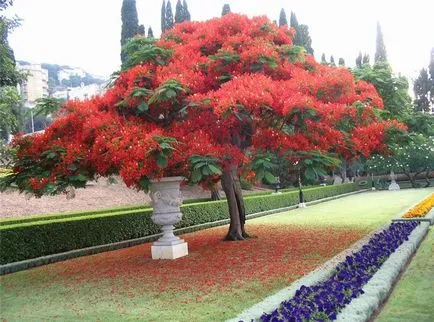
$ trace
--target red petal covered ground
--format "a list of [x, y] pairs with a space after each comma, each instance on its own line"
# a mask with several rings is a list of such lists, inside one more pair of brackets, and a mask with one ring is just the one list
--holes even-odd
[[358, 230], [330, 229], [313, 229], [264, 225], [249, 225], [250, 233], [259, 238], [238, 242], [226, 242], [221, 240], [227, 228], [223, 227], [187, 234], [182, 237], [189, 242], [189, 256], [172, 261], [164, 260], [151, 260], [150, 243], [129, 248], [76, 259], [52, 265], [46, 268], [52, 276], [57, 276], [72, 283], [98, 283], [104, 280], [113, 278], [133, 288], [146, 288], [146, 290], [159, 292], [167, 290], [199, 290], [206, 293], [216, 287], [220, 289], [229, 289], [252, 281], [271, 282], [278, 277], [285, 277], [290, 283], [296, 276], [300, 276], [312, 270], [326, 259], [331, 257], [361, 238], [367, 232]]

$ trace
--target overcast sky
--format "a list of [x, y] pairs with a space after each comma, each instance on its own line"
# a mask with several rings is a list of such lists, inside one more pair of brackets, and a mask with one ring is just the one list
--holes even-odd
[[[389, 61], [396, 73], [401, 73], [411, 78], [415, 78], [419, 70], [429, 64], [430, 51], [434, 44], [434, 1], [430, 0], [366, 0], [360, 1], [344, 0], [209, 0], [186, 0], [193, 20], [204, 20], [221, 15], [223, 3], [229, 3], [233, 12], [246, 14], [249, 16], [266, 15], [272, 20], [278, 20], [280, 9], [284, 7], [289, 21], [290, 12], [295, 11], [299, 22], [308, 25], [316, 57], [318, 61], [324, 51], [328, 59], [332, 54], [337, 62], [339, 57], [344, 57], [347, 66], [353, 66], [359, 51], [370, 53], [372, 62], [375, 51], [376, 21], [381, 23]], [[62, 64], [83, 68], [87, 71], [97, 75], [107, 76], [119, 68], [119, 61], [121, 22], [120, 13], [122, 0], [14, 0], [14, 6], [6, 13], [16, 14], [23, 19], [22, 26], [10, 35], [10, 43], [18, 60], [25, 60], [37, 63], [44, 62]], [[136, 0], [140, 24], [151, 26], [156, 36], [160, 35], [160, 12], [162, 0]], [[174, 13], [176, 0], [171, 0]]]

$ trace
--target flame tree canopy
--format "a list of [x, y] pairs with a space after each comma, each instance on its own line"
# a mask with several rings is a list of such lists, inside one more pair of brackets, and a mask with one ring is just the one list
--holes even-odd
[[376, 115], [376, 109], [383, 109], [383, 102], [372, 85], [363, 81], [356, 82], [348, 69], [320, 65], [300, 47], [293, 45], [294, 30], [277, 26], [264, 17], [249, 18], [242, 15], [229, 14], [220, 18], [202, 22], [185, 22], [164, 33], [159, 41], [136, 36], [126, 46], [127, 60], [113, 86], [104, 95], [83, 101], [68, 101], [60, 115], [44, 134], [17, 138], [13, 144], [17, 151], [13, 174], [5, 178], [2, 187], [16, 185], [21, 190], [37, 195], [62, 193], [69, 187], [84, 187], [86, 182], [100, 176], [120, 175], [128, 187], [147, 190], [151, 179], [180, 174], [193, 182], [202, 182], [210, 186], [221, 178], [223, 187], [227, 195], [231, 217], [230, 239], [241, 239], [245, 237], [242, 199], [239, 195], [238, 171], [249, 164], [256, 154], [271, 151], [283, 155], [289, 151], [318, 151], [322, 153], [334, 152], [348, 159], [387, 151], [385, 140], [389, 129], [403, 127], [395, 121], [383, 121]]

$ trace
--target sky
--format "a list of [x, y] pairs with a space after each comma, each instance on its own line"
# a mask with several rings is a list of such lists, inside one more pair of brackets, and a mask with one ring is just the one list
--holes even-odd
[[[246, 14], [250, 16], [266, 15], [271, 20], [278, 20], [280, 10], [284, 7], [289, 21], [290, 11], [295, 12], [299, 23], [308, 25], [317, 61], [324, 52], [328, 60], [332, 54], [337, 62], [340, 56], [344, 58], [347, 66], [354, 66], [356, 57], [360, 51], [369, 54], [372, 62], [375, 54], [376, 30], [377, 20], [381, 25], [389, 61], [395, 73], [409, 77], [410, 81], [417, 77], [420, 69], [428, 66], [431, 50], [434, 46], [434, 20], [431, 15], [434, 10], [434, 0], [396, 0], [392, 1], [380, 0], [285, 0], [187, 0], [192, 19], [201, 21], [220, 16], [224, 3], [229, 3], [232, 12]], [[9, 36], [9, 42], [15, 53], [16, 59], [38, 63], [42, 62], [80, 67], [93, 74], [107, 77], [120, 66], [121, 0], [14, 0], [14, 6], [5, 12], [9, 15], [17, 15], [23, 19], [22, 25]], [[136, 0], [139, 19], [139, 23], [152, 27], [155, 37], [160, 35], [160, 15], [162, 0]], [[171, 0], [174, 14], [176, 0]]]

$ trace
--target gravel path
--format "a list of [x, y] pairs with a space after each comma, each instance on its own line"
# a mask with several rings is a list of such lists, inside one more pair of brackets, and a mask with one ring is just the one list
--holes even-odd
[[[8, 192], [0, 193], [0, 218], [6, 218], [66, 212], [84, 210], [88, 210], [106, 208], [128, 205], [136, 205], [150, 202], [149, 196], [143, 192], [138, 192], [128, 188], [122, 183], [112, 184], [108, 184], [106, 179], [102, 179], [97, 182], [92, 182], [84, 189], [75, 189], [76, 196], [72, 199], [66, 199], [66, 195], [50, 196], [46, 196], [37, 199], [33, 197], [29, 199], [25, 194], [20, 194], [17, 192]], [[201, 198], [209, 197], [210, 193], [197, 186], [192, 187], [186, 186], [181, 188], [184, 199]]]

